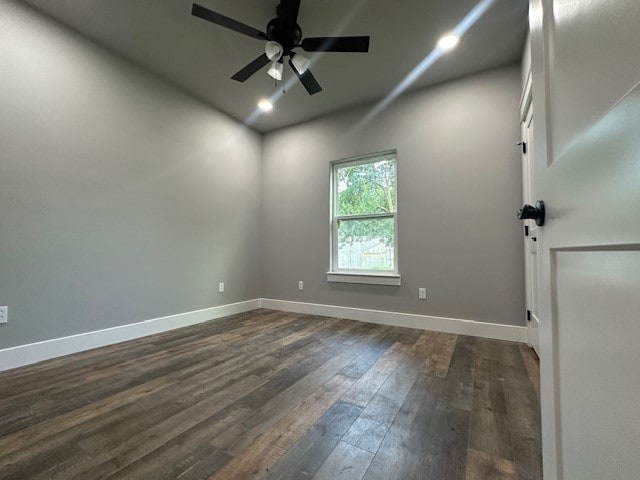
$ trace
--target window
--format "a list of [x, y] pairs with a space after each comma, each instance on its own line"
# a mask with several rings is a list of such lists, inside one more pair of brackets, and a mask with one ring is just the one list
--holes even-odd
[[401, 284], [397, 266], [397, 168], [395, 150], [355, 158], [337, 161], [332, 164], [331, 225], [331, 267], [328, 277], [329, 281], [357, 283], [367, 283], [397, 285]]

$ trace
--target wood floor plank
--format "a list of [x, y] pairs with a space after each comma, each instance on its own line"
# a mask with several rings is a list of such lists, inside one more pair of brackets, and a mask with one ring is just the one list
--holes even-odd
[[464, 480], [466, 473], [466, 459], [468, 451], [468, 443], [470, 412], [456, 407], [448, 403], [446, 396], [441, 396], [438, 400], [426, 437], [425, 450], [419, 470], [425, 478], [444, 478], [452, 480]]
[[174, 407], [167, 413], [168, 419], [155, 425], [132, 437], [137, 442], [134, 448], [117, 448], [96, 457], [97, 461], [88, 469], [83, 471], [82, 475], [96, 479], [109, 477], [105, 474], [112, 469], [110, 459], [117, 455], [119, 468], [123, 467], [147, 455], [163, 445], [167, 440], [179, 435], [221, 412], [214, 420], [227, 416], [228, 412], [236, 405], [241, 404], [245, 406], [271, 397], [301, 376], [329, 358], [331, 354], [327, 353], [322, 356], [312, 356], [302, 361], [296, 357], [289, 358], [272, 371], [272, 377], [260, 377], [252, 375], [230, 385], [224, 389], [217, 391], [202, 399], [198, 399], [194, 402], [186, 398], [182, 398], [177, 405], [170, 403], [170, 407], [177, 406], [178, 413]]
[[[468, 445], [469, 420], [472, 394], [473, 372], [473, 355], [475, 351], [475, 339], [468, 337], [457, 337], [450, 359], [438, 359], [442, 363], [450, 364], [445, 380], [438, 374], [437, 369], [428, 368], [429, 375], [419, 376], [387, 435], [380, 447], [365, 476], [366, 479], [443, 478], [454, 480], [463, 479], [466, 472], [466, 457]], [[451, 352], [451, 346], [448, 338], [444, 343], [448, 345], [442, 352]]]
[[442, 378], [446, 377], [448, 372], [449, 366], [458, 337], [457, 335], [442, 333], [436, 333], [433, 338], [433, 345], [426, 357], [423, 367], [424, 373], [430, 375], [432, 374]]
[[[71, 428], [98, 416], [106, 415], [124, 405], [129, 404], [141, 396], [144, 396], [171, 383], [171, 379], [159, 378], [152, 381], [85, 406], [67, 414], [52, 418], [44, 422], [3, 437], [0, 443], [0, 459], [4, 462], [12, 462], [19, 453], [24, 458], [29, 451], [27, 447], [36, 446], [30, 450], [36, 450], [44, 440], [51, 437], [62, 428]], [[0, 477], [2, 479], [3, 467], [0, 463]]]
[[171, 480], [176, 478], [190, 469], [192, 477], [195, 473], [193, 467], [198, 466], [201, 478], [214, 472], [230, 461], [231, 457], [221, 450], [211, 445], [206, 439], [211, 433], [205, 429], [200, 429], [195, 435], [190, 431], [173, 438], [150, 454], [146, 455], [117, 471], [109, 478], [113, 480]]
[[176, 480], [202, 480], [207, 478], [220, 468], [223, 465], [227, 463], [226, 461], [220, 462], [220, 455], [226, 455], [219, 449], [210, 445], [206, 447], [217, 454], [213, 455], [205, 448], [197, 458], [195, 462], [190, 465], [182, 472], [175, 477]]
[[[111, 372], [110, 379], [106, 382], [100, 379], [89, 381], [83, 376], [77, 381], [56, 391], [38, 391], [40, 401], [30, 402], [28, 411], [22, 406], [19, 398], [13, 397], [8, 399], [12, 404], [11, 408], [3, 407], [4, 414], [0, 422], [0, 431], [5, 434], [44, 420], [48, 416], [54, 416], [73, 409], [77, 403], [90, 403], [92, 399], [102, 396], [107, 396], [106, 392], [127, 388], [131, 384], [140, 383], [139, 379], [130, 374], [135, 372], [143, 375], [149, 371], [148, 366], [152, 365], [155, 372], [159, 372], [160, 367], [170, 365], [174, 372], [180, 371], [189, 366], [202, 364], [202, 359], [208, 359], [212, 357], [210, 349], [185, 348], [182, 352], [158, 350], [149, 355], [144, 355], [139, 358], [129, 359], [123, 363], [116, 365], [117, 370], [115, 374], [111, 371], [114, 367], [110, 365], [101, 371]], [[56, 403], [55, 409], [50, 408], [50, 402]], [[12, 411], [19, 412], [20, 416], [16, 415], [11, 416]], [[119, 374], [126, 371], [126, 377]], [[54, 381], [58, 381], [58, 376], [54, 376]], [[73, 402], [67, 400], [71, 398]]]
[[[57, 434], [61, 429], [70, 429], [85, 423], [98, 416], [107, 414], [129, 403], [140, 401], [147, 397], [152, 397], [150, 405], [159, 405], [165, 399], [174, 397], [176, 393], [175, 383], [171, 377], [164, 377], [155, 381], [147, 382], [133, 388], [105, 398], [64, 415], [60, 415], [33, 427], [22, 430], [13, 435], [6, 436], [6, 446], [16, 451], [24, 451], [28, 445], [40, 442], [49, 435]], [[240, 356], [239, 362], [233, 358], [223, 363], [215, 362], [208, 368], [215, 368], [215, 373], [211, 373], [207, 370], [199, 375], [191, 376], [187, 381], [192, 384], [199, 381], [206, 382], [210, 385], [216, 385], [211, 381], [225, 374], [234, 367], [239, 369], [248, 363], [253, 363], [263, 355], [270, 352], [270, 347], [279, 347], [278, 341], [276, 339], [272, 344], [266, 343], [258, 354], [246, 357]], [[169, 389], [169, 397], [159, 396]], [[0, 443], [0, 457], [5, 453]], [[237, 354], [243, 353], [243, 349], [234, 349]], [[68, 438], [59, 440], [68, 442]], [[260, 366], [266, 366], [263, 361]], [[176, 390], [182, 394], [181, 389]], [[144, 404], [140, 406], [144, 408]]]
[[479, 450], [491, 455], [511, 460], [513, 459], [513, 455], [509, 425], [503, 388], [503, 379], [500, 372], [500, 365], [498, 361], [479, 358], [475, 362], [473, 404], [471, 413], [469, 445], [471, 449]]
[[259, 437], [248, 447], [220, 470], [210, 477], [210, 480], [225, 480], [257, 478], [265, 472], [289, 451], [309, 428], [339, 399], [343, 392], [351, 386], [353, 379], [337, 375], [321, 387], [304, 402]]
[[539, 360], [534, 350], [530, 347], [524, 344], [520, 344], [519, 348], [528, 374], [538, 398], [540, 401], [540, 375]]
[[424, 444], [435, 407], [444, 383], [443, 379], [435, 376], [421, 376], [416, 379], [381, 444], [363, 478], [367, 480], [383, 480], [419, 478], [420, 469], [424, 452]]
[[410, 353], [415, 356], [419, 358], [426, 359], [431, 353], [435, 347], [438, 335], [437, 332], [430, 331], [422, 331], [411, 348]]
[[360, 333], [359, 342], [354, 343], [349, 349], [342, 349], [332, 358], [313, 372], [266, 402], [252, 415], [247, 418], [243, 419], [227, 431], [214, 440], [214, 444], [224, 448], [230, 455], [235, 455], [248, 447], [251, 442], [292, 410], [302, 403], [314, 391], [320, 386], [335, 376], [343, 366], [356, 356], [364, 349], [368, 348], [369, 341], [374, 341], [381, 335], [377, 329], [370, 329], [365, 333]]
[[386, 335], [384, 339], [376, 343], [370, 348], [360, 354], [339, 372], [342, 375], [357, 379], [362, 377], [378, 359], [393, 343], [393, 335]]
[[[174, 437], [196, 424], [204, 420], [241, 396], [254, 387], [257, 380], [257, 377], [248, 377], [229, 388], [216, 393], [201, 404], [182, 410], [178, 413], [129, 438], [115, 448], [91, 457], [87, 462], [77, 462], [69, 472], [66, 478], [90, 478], [94, 480], [105, 479], [120, 469], [158, 448]], [[39, 458], [48, 451], [45, 449], [20, 462], [19, 467], [27, 465], [35, 458]]]
[[362, 411], [362, 407], [338, 400], [330, 407], [293, 447], [259, 479], [264, 480], [294, 480], [311, 479], [316, 473], [334, 449], [341, 437]]
[[[180, 399], [178, 403], [169, 403], [169, 411], [165, 408], [155, 409], [156, 410], [160, 410], [160, 420], [163, 416], [168, 416], [198, 402], [186, 396]], [[115, 433], [112, 428], [109, 432], [109, 435], [101, 435], [102, 442], [106, 439], [110, 442], [111, 445], [118, 445], [118, 437], [113, 435]], [[134, 433], [137, 433], [135, 429], [139, 425], [134, 422], [127, 422], [125, 417], [126, 426], [132, 434], [125, 438], [138, 438], [139, 435], [135, 436]], [[287, 362], [294, 364], [297, 358], [293, 357], [284, 362], [279, 362], [279, 369], [286, 370]], [[109, 452], [101, 457], [104, 463], [110, 463]], [[251, 382], [251, 386], [254, 388], [259, 387], [263, 382]], [[146, 443], [143, 448], [147, 448], [154, 443], [151, 442], [150, 444]], [[141, 456], [145, 454], [144, 450], [137, 449], [136, 451], [140, 451]], [[145, 422], [149, 423], [147, 417], [145, 417]], [[111, 452], [112, 456], [117, 454], [117, 450], [116, 453]], [[301, 350], [300, 354], [305, 354]], [[118, 467], [122, 467], [121, 463]], [[83, 468], [87, 468], [86, 464]], [[235, 383], [234, 387], [238, 385]], [[155, 420], [152, 417], [151, 420]], [[104, 470], [107, 471], [106, 467]], [[231, 389], [227, 391], [234, 390]], [[99, 436], [101, 432], [98, 433]]]
[[473, 337], [463, 336], [459, 336], [456, 343], [450, 362], [446, 378], [445, 389], [444, 395], [447, 397], [447, 403], [454, 408], [467, 411], [471, 410], [473, 395], [473, 385], [475, 365], [475, 357], [476, 339]]
[[473, 386], [475, 378], [475, 370], [476, 338], [458, 335], [452, 354], [442, 390], [430, 419], [424, 440], [424, 450], [418, 470], [423, 478], [444, 478], [452, 480], [464, 480], [466, 473], [466, 465], [469, 441], [471, 410], [473, 403]]
[[[504, 389], [505, 401], [511, 436], [514, 459], [520, 480], [529, 480], [541, 478], [542, 472], [541, 447], [540, 412], [538, 398], [531, 382], [520, 351], [519, 345], [514, 343], [501, 341], [483, 340], [481, 342], [490, 346], [482, 348], [482, 354], [489, 357], [496, 358], [500, 362], [501, 374], [504, 379]], [[487, 356], [484, 350], [490, 350]]]
[[406, 356], [407, 347], [402, 344], [396, 343], [389, 348], [364, 375], [360, 377], [344, 395], [342, 400], [365, 407], [378, 390], [386, 381], [399, 364]]
[[540, 416], [535, 380], [538, 366], [529, 349], [521, 344], [387, 326], [318, 316], [261, 309], [0, 373], [0, 478], [13, 480], [220, 479], [286, 478], [411, 480], [416, 479], [541, 479]]
[[202, 334], [210, 336], [237, 328], [241, 328], [245, 323], [252, 324], [271, 319], [277, 322], [294, 320], [283, 315], [279, 316], [275, 312], [265, 311], [255, 311], [255, 315], [240, 314], [227, 317], [218, 321], [187, 327], [181, 329], [149, 336], [143, 338], [65, 356], [12, 370], [1, 373], [4, 388], [0, 392], [0, 398], [12, 397], [26, 390], [35, 393], [35, 389], [44, 385], [47, 389], [52, 385], [61, 384], [66, 385], [69, 378], [75, 378], [87, 372], [95, 372], [116, 364], [121, 364], [127, 360], [137, 360], [148, 354], [157, 354], [161, 349], [154, 343], [161, 344], [161, 339], [180, 337], [196, 329], [202, 330]]
[[541, 450], [542, 446], [540, 426], [541, 422], [539, 405], [536, 394], [524, 368], [510, 367], [503, 367], [503, 373], [505, 380], [505, 396], [513, 449], [514, 458], [518, 473], [519, 480], [537, 480], [542, 478], [542, 465]]
[[313, 477], [313, 480], [361, 480], [374, 457], [374, 453], [359, 448], [344, 442], [340, 441]]
[[341, 440], [373, 453], [377, 452], [378, 449], [410, 389], [414, 383], [419, 371], [419, 362], [414, 358], [406, 356], [404, 362], [398, 366], [376, 393], [357, 419], [350, 427]]
[[[436, 476], [424, 476], [425, 471], [432, 471], [439, 458], [427, 458], [427, 441], [435, 436], [431, 425], [434, 419], [439, 399], [443, 396], [446, 383], [440, 368], [453, 362], [452, 357], [456, 349], [458, 336], [442, 335], [438, 334], [431, 337], [434, 344], [431, 348], [421, 345], [419, 336], [410, 351], [417, 355], [427, 355], [418, 359], [422, 360], [418, 375], [378, 449], [364, 477], [368, 480], [378, 480], [432, 478], [447, 478]], [[462, 360], [465, 360], [469, 350], [467, 340], [460, 348]], [[462, 379], [462, 372], [454, 370], [451, 379]], [[466, 365], [466, 361], [456, 361], [457, 368], [462, 369]], [[436, 451], [431, 445], [432, 455]]]
[[466, 480], [518, 480], [515, 464], [508, 460], [487, 454], [487, 453], [471, 449], [470, 448], [467, 460], [467, 465]]

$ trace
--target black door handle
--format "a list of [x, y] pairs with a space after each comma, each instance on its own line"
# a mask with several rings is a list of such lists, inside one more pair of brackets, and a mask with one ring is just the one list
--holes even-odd
[[533, 206], [526, 204], [520, 209], [517, 212], [517, 218], [522, 220], [525, 219], [531, 219], [535, 220], [536, 225], [543, 226], [545, 221], [545, 207], [544, 202], [541, 200], [536, 202], [535, 206]]

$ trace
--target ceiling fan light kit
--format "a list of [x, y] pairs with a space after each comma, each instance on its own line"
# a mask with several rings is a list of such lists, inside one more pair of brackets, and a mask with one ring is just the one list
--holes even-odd
[[268, 71], [268, 75], [275, 79], [277, 81], [283, 80], [282, 79], [284, 67], [284, 64], [279, 62], [280, 61], [274, 61], [271, 65]]
[[309, 69], [311, 60], [292, 49], [299, 48], [308, 52], [343, 52], [364, 53], [368, 52], [370, 36], [329, 37], [318, 37], [302, 38], [302, 31], [297, 22], [300, 4], [300, 0], [281, 0], [276, 10], [276, 17], [270, 20], [266, 27], [266, 33], [249, 26], [197, 4], [192, 5], [192, 15], [259, 40], [266, 41], [265, 52], [235, 74], [231, 78], [242, 83], [271, 62], [268, 74], [278, 81], [282, 79], [284, 67], [283, 57], [289, 57], [288, 62], [300, 82], [310, 95], [320, 92], [322, 89]]
[[277, 61], [281, 58], [283, 53], [283, 49], [281, 45], [274, 41], [268, 41], [265, 46], [265, 53], [269, 60], [273, 61]]
[[292, 53], [291, 60], [297, 71], [302, 74], [306, 72], [311, 64], [310, 59], [299, 53]]

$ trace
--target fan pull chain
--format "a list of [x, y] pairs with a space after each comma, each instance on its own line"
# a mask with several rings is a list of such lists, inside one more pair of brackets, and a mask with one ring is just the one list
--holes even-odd
[[283, 95], [287, 93], [286, 88], [286, 70], [287, 72], [286, 63], [283, 69], [282, 81], [283, 83]]

